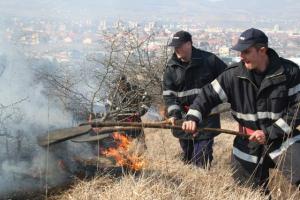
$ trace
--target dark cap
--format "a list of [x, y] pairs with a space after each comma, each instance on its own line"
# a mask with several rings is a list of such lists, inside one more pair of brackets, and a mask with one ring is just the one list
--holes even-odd
[[187, 42], [190, 41], [192, 42], [192, 37], [190, 33], [185, 31], [178, 31], [180, 32], [176, 32], [173, 36], [171, 43], [167, 44], [169, 45], [167, 46], [178, 47]]
[[262, 44], [268, 44], [268, 38], [265, 34], [265, 33], [260, 30], [254, 28], [250, 28], [242, 33], [240, 36], [238, 41], [236, 45], [234, 45], [231, 49], [238, 51], [243, 51], [252, 46], [259, 43]]

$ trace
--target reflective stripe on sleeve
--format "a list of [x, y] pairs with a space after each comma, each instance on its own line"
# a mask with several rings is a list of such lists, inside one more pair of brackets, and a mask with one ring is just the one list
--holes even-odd
[[228, 99], [226, 94], [219, 83], [218, 80], [215, 79], [215, 80], [211, 82], [211, 84], [214, 90], [219, 96], [219, 97], [223, 102], [227, 102], [227, 98]]
[[180, 110], [180, 106], [178, 105], [172, 105], [168, 107], [168, 113], [169, 113], [174, 110]]
[[198, 94], [202, 91], [201, 90], [200, 88], [196, 88], [194, 89], [183, 91], [178, 92], [171, 90], [167, 90], [163, 91], [163, 96], [166, 96], [173, 95], [177, 97], [184, 97], [193, 95]]
[[289, 89], [288, 92], [288, 96], [291, 96], [299, 92], [300, 90], [300, 84], [299, 84], [294, 87]]
[[197, 110], [193, 109], [189, 109], [187, 115], [191, 115], [194, 116], [200, 120], [198, 121], [202, 121], [202, 114]]
[[289, 134], [292, 130], [292, 129], [286, 122], [286, 121], [281, 118], [279, 119], [275, 122], [276, 125], [282, 129], [285, 133]]
[[246, 113], [240, 113], [233, 110], [231, 110], [231, 113], [236, 117], [243, 120], [250, 121], [257, 121], [259, 119], [270, 119], [275, 120], [279, 119], [282, 113], [265, 112], [259, 112], [252, 114]]
[[270, 153], [269, 152], [269, 156], [273, 159], [274, 159], [284, 153], [288, 148], [289, 147], [293, 144], [298, 141], [300, 141], [300, 135], [298, 135], [292, 138], [288, 138], [285, 142], [283, 142], [279, 149], [276, 150]]

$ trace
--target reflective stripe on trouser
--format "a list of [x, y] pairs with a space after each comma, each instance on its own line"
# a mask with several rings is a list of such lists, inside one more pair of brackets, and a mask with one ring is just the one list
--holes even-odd
[[185, 162], [191, 163], [202, 168], [209, 167], [211, 162], [213, 159], [213, 146], [214, 140], [212, 137], [211, 139], [199, 140], [193, 140], [179, 139], [180, 145], [183, 151], [184, 156], [183, 158]]

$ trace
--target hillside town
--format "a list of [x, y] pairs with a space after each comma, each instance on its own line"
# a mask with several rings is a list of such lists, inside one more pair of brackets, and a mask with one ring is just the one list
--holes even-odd
[[[229, 49], [237, 40], [240, 32], [242, 32], [243, 28], [228, 28], [214, 27], [203, 23], [181, 22], [161, 22], [151, 21], [140, 23], [136, 21], [129, 21], [93, 20], [89, 19], [76, 21], [67, 22], [51, 20], [31, 19], [23, 19], [15, 17], [6, 20], [4, 24], [4, 31], [3, 36], [4, 42], [15, 44], [22, 48], [27, 57], [38, 59], [46, 59], [52, 61], [57, 61], [58, 63], [71, 64], [85, 59], [88, 54], [97, 52], [100, 55], [105, 54], [104, 47], [100, 45], [107, 39], [103, 33], [112, 31], [117, 27], [125, 30], [129, 30], [135, 28], [139, 31], [139, 35], [141, 38], [149, 36], [151, 34], [155, 34], [154, 40], [149, 43], [149, 51], [154, 53], [159, 49], [165, 46], [175, 31], [182, 30], [189, 31], [193, 36], [194, 46], [214, 53], [221, 57], [225, 62], [229, 64], [239, 59], [237, 53]], [[279, 24], [275, 24], [269, 28], [263, 30], [269, 35], [270, 41], [270, 46], [276, 50], [280, 55], [293, 61], [300, 64], [300, 28], [282, 29]]]

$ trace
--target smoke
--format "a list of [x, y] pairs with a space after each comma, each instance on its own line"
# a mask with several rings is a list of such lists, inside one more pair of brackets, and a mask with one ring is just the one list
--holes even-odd
[[37, 136], [44, 135], [48, 132], [55, 129], [74, 126], [71, 114], [64, 110], [63, 106], [57, 98], [49, 96], [42, 82], [37, 82], [35, 75], [36, 69], [30, 66], [20, 47], [6, 43], [3, 36], [0, 31], [0, 135], [0, 198], [6, 198], [13, 197], [17, 194], [22, 194], [28, 191], [33, 192], [43, 192], [47, 189], [68, 182], [72, 179], [72, 174], [76, 171], [79, 166], [72, 159], [75, 155], [88, 156], [92, 153], [89, 146], [70, 143], [57, 144], [47, 149], [40, 147], [37, 143]]

